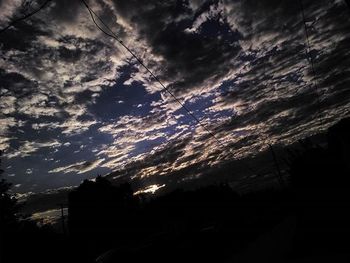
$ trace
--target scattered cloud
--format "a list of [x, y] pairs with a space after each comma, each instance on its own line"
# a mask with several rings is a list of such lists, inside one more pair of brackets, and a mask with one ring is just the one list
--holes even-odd
[[[43, 142], [37, 141], [26, 141], [21, 144], [17, 150], [10, 153], [6, 155], [7, 158], [22, 157], [30, 156], [41, 149], [50, 148], [56, 148], [61, 146], [61, 143], [56, 140], [52, 140], [52, 141]], [[32, 169], [27, 169], [28, 172]]]
[[105, 159], [97, 159], [99, 160], [91, 161], [84, 161], [61, 167], [56, 168], [49, 171], [49, 173], [58, 173], [63, 172], [64, 174], [74, 172], [78, 174], [85, 173], [90, 171], [94, 169], [100, 165]]
[[[86, 174], [100, 167], [107, 169], [130, 169], [127, 175], [134, 179], [157, 178], [170, 174], [182, 181], [180, 174], [190, 168], [211, 167], [229, 160], [251, 156], [265, 149], [268, 143], [288, 144], [303, 137], [322, 131], [349, 113], [350, 52], [348, 46], [350, 36], [348, 29], [350, 23], [342, 1], [305, 1], [305, 12], [310, 45], [309, 54], [305, 54], [306, 46], [305, 33], [299, 5], [293, 0], [233, 1], [228, 0], [210, 1], [163, 1], [109, 0], [90, 2], [91, 6], [123, 41], [161, 81], [201, 122], [206, 128], [198, 125], [172, 96], [114, 40], [106, 36], [94, 26], [86, 9], [77, 1], [53, 1], [45, 10], [6, 31], [0, 41], [0, 149], [5, 151], [5, 157], [12, 165], [8, 172], [20, 176], [15, 167], [23, 166], [23, 158], [31, 159], [31, 163], [39, 163], [33, 169], [39, 173], [27, 175], [19, 189], [35, 185], [49, 173], [53, 185], [64, 185], [59, 175], [70, 173]], [[19, 16], [24, 9], [21, 1], [2, 0], [0, 4], [0, 23], [5, 24]], [[311, 68], [309, 61], [313, 57], [316, 75]], [[164, 185], [155, 181], [146, 185]], [[207, 128], [215, 135], [216, 140], [208, 133]], [[60, 168], [51, 166], [59, 162]]]

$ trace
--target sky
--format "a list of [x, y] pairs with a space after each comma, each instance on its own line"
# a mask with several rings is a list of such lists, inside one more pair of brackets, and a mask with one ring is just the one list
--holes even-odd
[[[280, 1], [274, 0], [160, 1], [115, 0], [87, 1], [89, 5], [119, 37], [181, 102], [202, 122], [200, 126], [154, 78], [115, 40], [103, 34], [94, 24], [85, 6], [78, 0], [53, 0], [40, 12], [0, 34], [0, 147], [3, 152], [4, 177], [13, 183], [13, 191], [20, 193], [36, 192], [79, 185], [82, 180], [133, 167], [140, 167], [127, 175], [130, 180], [156, 180], [166, 174], [178, 171], [187, 171], [189, 167], [211, 168], [225, 162], [255, 155], [272, 145], [288, 145], [300, 139], [322, 131], [349, 114], [350, 82], [350, 10], [343, 0], [303, 0], [305, 25], [299, 1], [291, 0]], [[44, 1], [0, 0], [0, 28], [39, 7]], [[189, 179], [197, 171], [188, 172]], [[154, 186], [144, 186], [153, 192]]]

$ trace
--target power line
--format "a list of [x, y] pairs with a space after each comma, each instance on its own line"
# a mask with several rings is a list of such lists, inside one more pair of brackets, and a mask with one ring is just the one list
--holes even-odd
[[[174, 93], [169, 90], [156, 75], [152, 72], [134, 52], [127, 46], [123, 43], [123, 42], [109, 27], [88, 5], [85, 0], [81, 0], [88, 10], [93, 21], [97, 28], [102, 31], [102, 32], [108, 36], [113, 38], [119, 42], [140, 64], [161, 86], [162, 87], [162, 91], [164, 91], [168, 92], [171, 96], [189, 115], [203, 128], [210, 134], [210, 136], [214, 138], [220, 146], [225, 147], [225, 146], [215, 135], [215, 134], [208, 129], [191, 111], [190, 109], [175, 96]], [[106, 32], [101, 26], [99, 26], [94, 17], [95, 15], [105, 28], [107, 28], [110, 33]]]
[[32, 16], [40, 11], [47, 6], [48, 3], [52, 1], [53, 0], [46, 0], [39, 8], [30, 13], [11, 22], [4, 28], [0, 30], [0, 34], [5, 32], [7, 30], [12, 26], [13, 26], [21, 21], [22, 21]]
[[[302, 0], [299, 0], [300, 7], [301, 9], [301, 13], [303, 21], [305, 34], [306, 42], [306, 49], [305, 49], [307, 60], [310, 62], [312, 73], [313, 74], [315, 79], [314, 78], [313, 84], [316, 90], [317, 99], [318, 109], [318, 117], [321, 123], [321, 102], [319, 90], [319, 86], [317, 82], [317, 74], [315, 69], [314, 62], [312, 55], [311, 53], [310, 55], [311, 46], [310, 37], [307, 26], [306, 22], [305, 9]], [[309, 56], [309, 60], [308, 58]]]
[[[93, 22], [99, 30], [108, 36], [114, 39], [128, 51], [150, 75], [161, 85], [162, 89], [161, 91], [165, 91], [170, 94], [173, 99], [197, 122], [201, 127], [205, 129], [210, 136], [214, 139], [219, 146], [226, 148], [226, 146], [216, 137], [214, 133], [210, 130], [192, 113], [190, 109], [175, 96], [175, 94], [170, 91], [162, 82], [143, 62], [129, 47], [125, 45], [121, 39], [117, 36], [103, 20], [103, 19], [94, 12], [89, 6], [85, 0], [81, 0], [89, 12]], [[251, 172], [256, 173], [252, 168], [242, 163], [244, 167]], [[109, 32], [103, 29], [96, 21], [95, 16], [101, 23]], [[234, 155], [236, 154], [228, 147], [229, 152]]]
[[[143, 66], [146, 70], [162, 87], [162, 91], [168, 92], [175, 101], [198, 123], [201, 127], [207, 131], [212, 138], [222, 147], [226, 147], [215, 135], [215, 134], [208, 129], [191, 111], [190, 109], [175, 96], [160, 80], [143, 62], [138, 56], [136, 56], [134, 52], [129, 48], [123, 42], [109, 27], [89, 6], [86, 1], [82, 0], [83, 3], [87, 8], [94, 23], [98, 29], [108, 36], [116, 40], [139, 62], [141, 66]], [[0, 34], [3, 33], [11, 27], [18, 23], [27, 19], [39, 12], [46, 7], [51, 0], [46, 0], [40, 7], [32, 12], [21, 17], [11, 22], [4, 28], [0, 30]], [[107, 32], [100, 26], [98, 24], [95, 19], [95, 15], [103, 26], [108, 29], [109, 32]], [[249, 169], [250, 171], [254, 171], [250, 168]], [[232, 153], [231, 149], [228, 150]]]
[[[168, 89], [150, 69], [125, 45], [119, 38], [105, 23], [87, 4], [84, 0], [81, 0], [87, 8], [94, 23], [103, 33], [115, 39], [135, 58], [147, 71], [162, 87], [166, 91], [179, 103], [181, 107], [185, 109], [192, 118], [213, 137], [218, 144], [223, 147], [226, 147], [203, 123], [191, 112], [189, 108], [185, 105]], [[0, 34], [3, 33], [11, 27], [20, 22], [34, 15], [46, 7], [48, 3], [53, 0], [47, 0], [37, 9], [30, 13], [24, 16], [13, 21], [6, 27], [0, 30]], [[102, 24], [108, 29], [110, 33], [106, 32], [103, 28], [99, 26], [94, 17], [94, 14]], [[249, 167], [246, 168], [253, 172], [255, 172]], [[228, 150], [232, 153], [231, 149]]]

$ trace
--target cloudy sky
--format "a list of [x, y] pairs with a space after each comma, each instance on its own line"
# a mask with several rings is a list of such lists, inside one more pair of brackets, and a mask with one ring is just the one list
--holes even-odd
[[[219, 0], [215, 1], [181, 0], [154, 1], [116, 0], [87, 1], [91, 7], [119, 37], [192, 113], [216, 136], [217, 141], [185, 111], [139, 64], [118, 42], [99, 31], [93, 23], [88, 11], [79, 0], [52, 0], [45, 8], [35, 15], [0, 34], [0, 110], [0, 147], [4, 152], [3, 160], [6, 179], [14, 183], [14, 192], [35, 192], [78, 184], [84, 179], [138, 165], [139, 169], [131, 176], [132, 180], [156, 179], [165, 174], [200, 166], [212, 167], [229, 160], [250, 156], [266, 149], [268, 143], [286, 145], [306, 136], [322, 131], [339, 119], [349, 114], [350, 76], [350, 11], [343, 0], [303, 0], [306, 25], [310, 46], [306, 45], [305, 30], [299, 1], [291, 0], [280, 1], [276, 0]], [[0, 0], [0, 28], [39, 7], [45, 1]]]

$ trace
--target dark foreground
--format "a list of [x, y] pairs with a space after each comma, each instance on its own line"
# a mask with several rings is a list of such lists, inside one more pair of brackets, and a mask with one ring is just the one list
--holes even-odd
[[191, 191], [176, 191], [154, 199], [134, 195], [128, 184], [114, 186], [104, 178], [98, 177], [95, 182], [86, 181], [69, 195], [69, 215], [66, 235], [57, 234], [48, 226], [39, 228], [32, 222], [8, 218], [3, 223], [2, 243], [2, 262], [169, 262], [350, 262], [350, 193], [349, 188], [350, 178], [350, 122], [347, 118], [331, 128], [328, 133], [328, 144], [325, 148], [304, 141], [302, 150], [290, 152], [289, 176], [279, 188], [239, 195], [227, 185], [223, 184], [214, 185]]

